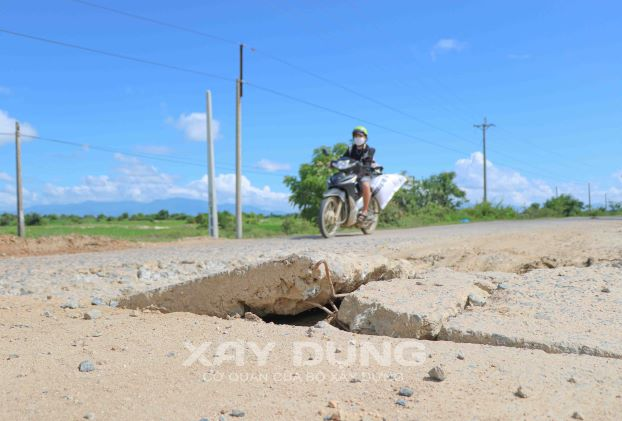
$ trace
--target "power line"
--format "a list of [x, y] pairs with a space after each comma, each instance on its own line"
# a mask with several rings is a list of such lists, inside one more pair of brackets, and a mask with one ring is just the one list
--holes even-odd
[[[465, 139], [442, 128], [393, 106], [342, 84], [338, 82], [304, 68], [289, 61], [254, 47], [249, 47], [251, 51], [257, 53], [266, 57], [331, 85], [397, 113], [402, 115], [429, 127], [460, 139]], [[82, 0], [69, 0], [69, 1], [104, 10], [124, 16], [143, 21], [197, 35], [221, 41], [230, 44], [238, 45], [235, 41], [225, 39], [211, 34], [174, 24], [127, 12], [117, 9]], [[467, 142], [472, 143], [468, 139]]]
[[[169, 158], [151, 154], [130, 152], [122, 149], [99, 146], [86, 143], [82, 143], [59, 139], [39, 136], [21, 134], [21, 137], [24, 137], [52, 143], [60, 144], [77, 147], [84, 149], [117, 154], [134, 157], [183, 165], [205, 168], [206, 165], [197, 161], [192, 161], [184, 159], [173, 158]], [[245, 173], [251, 173], [281, 177], [289, 174], [249, 169]], [[218, 165], [217, 168], [226, 170], [230, 170], [234, 169], [234, 166]], [[15, 133], [2, 132], [0, 135], [12, 135]]]
[[[460, 150], [441, 144], [391, 128], [387, 126], [380, 124], [343, 112], [306, 100], [284, 93], [246, 81], [246, 85], [287, 99], [338, 115], [354, 120], [358, 121], [367, 125], [379, 128], [395, 134], [401, 135], [410, 139], [425, 143], [444, 149], [461, 154], [469, 154], [467, 152]], [[564, 181], [563, 179], [540, 172], [521, 168], [521, 171], [543, 177], [560, 181]], [[510, 165], [508, 168], [512, 169]]]
[[[444, 149], [462, 154], [469, 154], [467, 152], [400, 131], [381, 124], [375, 123], [369, 120], [365, 119], [296, 97], [276, 90], [245, 81], [246, 84], [260, 90], [301, 103], [367, 124], [417, 141], [425, 143]], [[105, 51], [49, 39], [16, 32], [0, 28], [1, 32], [42, 42], [65, 47], [104, 55], [155, 66], [212, 77], [230, 81], [235, 81], [234, 79], [196, 70], [166, 64]], [[555, 178], [548, 175], [547, 178]], [[527, 171], [523, 169], [524, 172], [535, 172]]]
[[[428, 122], [405, 111], [365, 94], [351, 88], [282, 58], [255, 48], [251, 48], [251, 51], [258, 53], [268, 58], [336, 87], [411, 119], [431, 128], [442, 132], [473, 145], [477, 145], [477, 142], [471, 140]], [[134, 19], [170, 28], [200, 36], [232, 45], [237, 45], [242, 43], [215, 35], [176, 24], [155, 19], [103, 5], [83, 0], [68, 0], [86, 6], [106, 11]], [[516, 157], [498, 150], [495, 148], [489, 148], [493, 151], [528, 166], [535, 168], [532, 164], [521, 160], [516, 160]], [[372, 21], [371, 23], [378, 31], [382, 31], [380, 27]], [[531, 144], [535, 147], [545, 152], [544, 148]], [[436, 83], [440, 86], [446, 87], [435, 79]], [[360, 14], [360, 10], [355, 7], [353, 8]], [[390, 78], [391, 81], [398, 82], [398, 80]], [[459, 99], [454, 93], [454, 99], [459, 100]], [[560, 155], [552, 153], [563, 159]], [[451, 112], [447, 107], [446, 110]]]
[[[574, 165], [564, 165], [569, 168], [575, 168], [575, 162], [555, 152], [546, 149], [532, 142], [525, 141], [533, 146], [536, 150], [556, 156], [560, 159], [570, 161]], [[457, 102], [462, 103], [461, 107], [463, 111], [467, 109], [463, 101], [452, 91], [438, 79], [433, 76], [429, 76], [439, 86], [445, 89]], [[363, 19], [361, 20], [367, 22], [379, 32], [384, 31], [381, 27], [375, 23], [373, 19], [368, 19], [360, 13], [359, 4], [352, 3], [354, 9]], [[452, 136], [470, 143], [474, 143], [469, 140], [456, 134], [423, 121], [422, 122], [430, 127], [438, 129]], [[503, 155], [534, 168], [531, 164], [524, 161], [516, 160], [516, 157], [491, 147], [489, 149], [499, 154]], [[391, 78], [387, 78], [391, 82], [413, 89], [413, 87], [399, 79]], [[389, 71], [384, 67], [369, 61], [368, 64], [384, 72]], [[327, 38], [321, 31], [313, 34], [326, 40]], [[439, 102], [443, 108], [451, 114], [454, 112]], [[414, 57], [410, 58], [420, 65], [422, 64]], [[589, 167], [586, 163], [581, 162], [582, 166]], [[299, 69], [300, 70], [309, 73], [306, 69]], [[468, 123], [466, 119], [464, 121]], [[332, 40], [327, 41], [332, 42]]]
[[79, 3], [90, 7], [108, 11], [114, 13], [135, 19], [170, 28], [197, 35], [217, 41], [238, 46], [240, 42], [228, 39], [215, 35], [174, 24], [127, 12], [110, 7], [82, 0], [68, 0], [75, 3]]
[[256, 89], [297, 102], [338, 115], [372, 126], [422, 142], [441, 148], [462, 154], [466, 152], [438, 143], [397, 130], [391, 128], [387, 126], [380, 124], [343, 112], [303, 99], [266, 87], [264, 87], [254, 83], [246, 81], [246, 85], [254, 87]]
[[139, 63], [143, 64], [147, 64], [160, 67], [209, 77], [227, 81], [235, 81], [235, 79], [202, 71], [190, 69], [174, 65], [138, 58], [126, 55], [97, 49], [64, 42], [22, 33], [0, 28], [0, 32], [15, 36], [55, 45], [102, 55]]
[[[291, 63], [278, 57], [257, 50], [261, 53], [276, 61], [283, 63], [301, 72], [306, 74], [361, 97], [421, 123], [427, 126], [440, 131], [469, 144], [477, 146], [478, 143], [428, 122], [395, 107], [384, 103], [369, 96], [361, 93], [342, 84], [320, 75], [300, 66]], [[515, 161], [533, 168], [538, 168], [529, 162], [519, 160], [513, 155], [501, 151], [495, 148], [491, 147], [489, 149], [500, 155], [505, 156]], [[403, 85], [412, 89], [412, 86], [404, 83], [399, 79], [389, 78], [390, 81]], [[376, 65], [373, 63], [368, 63], [386, 73], [386, 68]], [[321, 31], [317, 35], [331, 42], [333, 41], [326, 38]], [[543, 174], [542, 172], [536, 171], [522, 171], [534, 174]], [[453, 113], [449, 108], [443, 106], [448, 112]], [[437, 85], [442, 86], [440, 82], [436, 79]], [[380, 30], [376, 24], [375, 27]], [[550, 176], [546, 175], [547, 179]], [[457, 99], [459, 97], [453, 96]]]
[[[255, 48], [250, 47], [251, 51], [258, 53], [272, 60], [280, 63], [329, 84], [337, 87], [362, 98], [407, 117], [427, 126], [469, 143], [474, 143], [470, 140], [451, 132], [395, 107], [346, 86], [340, 83], [318, 74], [282, 58]], [[237, 45], [242, 43], [236, 41], [202, 31], [132, 13], [95, 3], [82, 0], [69, 0], [76, 3], [125, 16], [130, 18], [197, 35], [217, 41], [232, 45]], [[542, 152], [557, 156], [563, 160], [567, 160], [568, 158], [526, 140], [522, 141], [530, 144]], [[391, 81], [413, 89], [412, 86], [404, 83], [400, 80], [390, 78]], [[516, 160], [515, 157], [503, 152], [490, 148], [499, 154], [504, 155]], [[431, 78], [440, 86], [447, 89], [447, 85], [442, 84], [437, 78]], [[451, 92], [454, 99], [464, 105], [462, 101], [455, 93]], [[371, 23], [378, 31], [380, 28], [375, 22], [371, 21]], [[449, 112], [453, 112], [442, 103], [442, 107]], [[517, 161], [522, 163], [533, 167], [530, 163], [526, 163], [523, 161]], [[586, 163], [581, 162], [582, 166], [589, 167]], [[416, 139], [423, 141], [420, 137]], [[273, 89], [272, 93], [277, 93]], [[290, 95], [289, 99], [294, 99]], [[462, 108], [463, 111], [468, 108]]]

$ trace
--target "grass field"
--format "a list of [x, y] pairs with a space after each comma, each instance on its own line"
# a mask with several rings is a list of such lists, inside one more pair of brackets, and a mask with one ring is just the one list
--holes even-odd
[[[143, 219], [128, 219], [65, 216], [60, 217], [42, 216], [37, 224], [26, 226], [26, 237], [31, 238], [77, 234], [88, 236], [98, 236], [130, 241], [149, 242], [161, 242], [193, 237], [208, 236], [208, 230], [205, 223], [207, 217], [191, 217], [160, 219], [148, 215]], [[434, 225], [444, 225], [493, 220], [528, 219], [542, 217], [562, 217], [553, 213], [531, 214], [527, 212], [519, 213], [508, 207], [486, 205], [479, 205], [474, 207], [457, 210], [449, 210], [437, 207], [428, 207], [414, 214], [391, 215], [391, 210], [385, 211], [387, 217], [379, 223], [378, 229], [405, 228]], [[319, 235], [319, 230], [314, 223], [295, 216], [266, 216], [254, 214], [244, 214], [244, 238], [260, 238], [299, 235]], [[219, 234], [223, 238], [235, 238], [235, 220], [232, 214], [221, 214]], [[8, 223], [0, 224], [0, 235], [16, 235], [16, 229], [14, 215]], [[585, 216], [614, 215], [621, 212], [583, 212], [575, 216]], [[357, 231], [352, 228], [341, 231]]]
[[[98, 221], [93, 218], [84, 220], [78, 223], [67, 220], [47, 221], [41, 225], [26, 226], [26, 237], [35, 238], [49, 236], [77, 234], [92, 236], [100, 236], [133, 241], [169, 241], [189, 237], [207, 236], [208, 232], [206, 227], [198, 224], [175, 220], [137, 221]], [[282, 225], [284, 218], [276, 217], [266, 217], [244, 223], [244, 237], [249, 238], [282, 236], [288, 235], [283, 231]], [[0, 235], [5, 234], [15, 235], [16, 231], [16, 225], [12, 224], [5, 226], [0, 226]], [[220, 228], [220, 237], [232, 238], [236, 235], [234, 229], [224, 229]], [[311, 234], [310, 229], [299, 234]]]

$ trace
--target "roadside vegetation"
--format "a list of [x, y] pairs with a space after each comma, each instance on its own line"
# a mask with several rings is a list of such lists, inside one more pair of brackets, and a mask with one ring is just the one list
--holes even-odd
[[[609, 202], [607, 209], [602, 207], [589, 210], [584, 203], [569, 195], [554, 196], [543, 203], [534, 203], [527, 207], [520, 209], [500, 203], [479, 203], [471, 206], [466, 199], [466, 193], [455, 184], [456, 173], [444, 172], [419, 180], [403, 172], [408, 181], [382, 213], [379, 228], [400, 228], [481, 221], [592, 216], [622, 215], [622, 202]], [[123, 214], [118, 216], [98, 215], [40, 215], [32, 212], [25, 215], [28, 237], [77, 234], [140, 241], [169, 241], [186, 237], [208, 236], [208, 214], [190, 215], [162, 210], [155, 214]], [[342, 155], [348, 146], [341, 143], [328, 148], [329, 156], [324, 155], [321, 147], [314, 150], [311, 162], [300, 165], [298, 177], [286, 176], [283, 183], [291, 190], [290, 203], [300, 210], [299, 214], [285, 215], [244, 213], [243, 218], [244, 238], [317, 234], [316, 219], [327, 178], [332, 172], [328, 166], [329, 161]], [[235, 216], [227, 211], [219, 213], [219, 233], [222, 238], [235, 238]], [[0, 214], [0, 234], [16, 234], [16, 218], [13, 213]]]
[[[475, 222], [480, 221], [588, 216], [622, 215], [622, 203], [612, 203], [608, 209], [599, 208], [589, 212], [581, 202], [565, 194], [541, 204], [534, 204], [522, 210], [500, 204], [482, 203], [469, 207], [458, 207], [459, 201], [435, 192], [429, 195], [429, 190], [423, 187], [425, 181], [432, 181], [431, 187], [439, 187], [435, 181], [453, 179], [454, 173], [444, 173], [434, 178], [412, 182], [411, 187], [400, 191], [381, 215], [380, 228], [402, 228], [432, 225]], [[103, 236], [120, 239], [139, 241], [169, 241], [186, 237], [208, 236], [208, 214], [200, 214], [195, 216], [177, 213], [169, 214], [165, 209], [155, 214], [124, 214], [117, 217], [103, 215], [40, 215], [32, 212], [25, 216], [28, 237], [78, 234], [92, 236]], [[292, 235], [309, 235], [318, 233], [313, 217], [305, 218], [299, 215], [265, 215], [244, 213], [244, 238], [253, 238]], [[235, 238], [235, 216], [228, 212], [219, 212], [219, 229], [221, 238]], [[16, 218], [14, 214], [4, 213], [0, 215], [0, 234], [16, 234]]]
[[[120, 239], [139, 241], [169, 241], [186, 237], [208, 236], [208, 215], [169, 214], [165, 209], [155, 214], [138, 214], [130, 215], [124, 214], [117, 217], [103, 215], [40, 215], [32, 212], [25, 216], [27, 237], [41, 237], [53, 235], [65, 235], [76, 234], [92, 236], [103, 236]], [[316, 229], [311, 223], [295, 216], [251, 214], [243, 214], [244, 238], [252, 238], [314, 233]], [[219, 212], [219, 233], [221, 237], [230, 238], [235, 237], [235, 216], [228, 212]], [[14, 214], [5, 213], [0, 215], [0, 234], [16, 234], [16, 218]]]

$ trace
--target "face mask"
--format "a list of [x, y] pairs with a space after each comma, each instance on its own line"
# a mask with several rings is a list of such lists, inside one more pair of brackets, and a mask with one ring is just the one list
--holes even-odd
[[365, 137], [354, 137], [354, 142], [357, 146], [361, 146], [365, 144], [366, 140]]

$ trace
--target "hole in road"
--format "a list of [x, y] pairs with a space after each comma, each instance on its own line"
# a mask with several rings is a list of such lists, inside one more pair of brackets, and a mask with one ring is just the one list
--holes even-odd
[[323, 311], [315, 308], [295, 315], [281, 315], [269, 314], [263, 317], [264, 322], [272, 322], [276, 324], [282, 325], [305, 326], [314, 326], [317, 322], [327, 319], [327, 314]]

